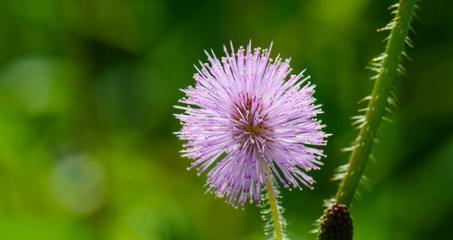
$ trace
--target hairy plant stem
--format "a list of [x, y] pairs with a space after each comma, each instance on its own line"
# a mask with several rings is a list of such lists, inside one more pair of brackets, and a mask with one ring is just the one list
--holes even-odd
[[414, 14], [417, 0], [400, 0], [394, 19], [387, 28], [391, 30], [382, 61], [381, 66], [374, 84], [363, 123], [360, 127], [360, 132], [349, 159], [349, 165], [345, 177], [343, 178], [336, 195], [336, 202], [339, 204], [349, 205], [353, 198], [370, 155], [376, 136], [378, 129], [387, 107], [393, 84], [399, 70], [399, 66], [410, 27]]
[[267, 190], [269, 202], [270, 209], [274, 227], [274, 235], [276, 240], [283, 240], [283, 229], [281, 223], [281, 217], [278, 205], [277, 197], [274, 192], [272, 188], [272, 184], [268, 177], [267, 176], [266, 179]]

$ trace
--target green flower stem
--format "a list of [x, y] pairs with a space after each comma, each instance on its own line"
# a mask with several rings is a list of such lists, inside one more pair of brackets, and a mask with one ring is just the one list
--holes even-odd
[[350, 156], [349, 161], [349, 166], [345, 176], [340, 184], [336, 197], [336, 202], [340, 204], [350, 205], [362, 175], [371, 152], [374, 141], [381, 121], [385, 113], [392, 86], [399, 70], [399, 66], [410, 27], [410, 24], [414, 15], [417, 0], [400, 0], [399, 5], [394, 20], [386, 27], [391, 30], [390, 36], [387, 43], [381, 66], [374, 84], [370, 100], [369, 99], [368, 107], [363, 124], [360, 128], [359, 136]]
[[266, 177], [266, 179], [267, 191], [269, 200], [269, 204], [271, 211], [271, 215], [273, 220], [274, 230], [274, 235], [276, 240], [283, 240], [283, 229], [281, 223], [281, 218], [276, 195], [275, 194], [272, 188], [272, 184], [268, 177]]

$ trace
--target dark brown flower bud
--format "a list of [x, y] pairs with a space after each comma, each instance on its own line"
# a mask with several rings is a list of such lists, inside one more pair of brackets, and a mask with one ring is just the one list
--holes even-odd
[[318, 240], [352, 240], [353, 233], [353, 229], [352, 220], [349, 212], [347, 206], [340, 204], [335, 204], [325, 210], [323, 215], [320, 220], [318, 231]]

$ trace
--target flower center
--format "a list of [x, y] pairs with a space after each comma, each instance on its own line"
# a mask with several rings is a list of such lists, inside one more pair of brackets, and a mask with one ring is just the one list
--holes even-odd
[[260, 99], [247, 93], [240, 93], [238, 101], [234, 105], [234, 113], [231, 115], [234, 122], [233, 136], [237, 139], [241, 147], [249, 150], [254, 149], [262, 151], [267, 142], [271, 141], [271, 135], [272, 129], [266, 124], [267, 116], [263, 111], [263, 105]]

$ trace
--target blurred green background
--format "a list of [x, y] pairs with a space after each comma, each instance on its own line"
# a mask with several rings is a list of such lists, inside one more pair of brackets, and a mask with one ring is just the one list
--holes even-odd
[[[265, 47], [274, 41], [274, 52], [293, 59], [292, 65], [297, 72], [306, 68], [318, 87], [316, 97], [326, 111], [322, 118], [332, 136], [326, 149], [328, 154], [323, 170], [313, 173], [317, 181], [315, 190], [283, 192], [289, 235], [293, 239], [315, 239], [310, 233], [314, 221], [322, 212], [322, 201], [335, 193], [337, 185], [329, 180], [337, 166], [346, 162], [348, 155], [339, 151], [351, 142], [356, 134], [350, 127], [350, 116], [354, 115], [358, 106], [357, 101], [369, 93], [371, 88], [370, 73], [366, 68], [368, 61], [383, 50], [386, 33], [377, 33], [376, 29], [385, 25], [391, 19], [387, 7], [396, 1], [390, 0], [346, 0], [341, 2], [324, 0], [257, 1], [121, 0], [0, 0], [0, 239], [91, 240], [101, 239], [162, 240], [192, 239], [197, 240], [263, 239], [259, 210], [250, 204], [245, 210], [236, 210], [210, 194], [204, 194], [204, 178], [186, 170], [190, 160], [179, 158], [182, 143], [172, 133], [181, 127], [172, 115], [176, 110], [172, 107], [183, 94], [177, 89], [193, 84], [194, 62], [206, 59], [202, 50], [212, 48], [221, 56], [221, 46], [231, 40], [238, 46], [252, 40], [255, 46]], [[367, 174], [375, 184], [370, 192], [363, 192], [360, 202], [355, 201], [351, 210], [355, 221], [356, 239], [451, 239], [453, 212], [453, 44], [452, 0], [421, 1], [413, 37], [416, 47], [408, 51], [413, 60], [406, 63], [407, 76], [398, 80], [396, 91], [400, 99], [400, 109], [393, 114], [394, 124], [383, 124], [383, 134], [374, 152], [377, 162], [368, 164]]]

